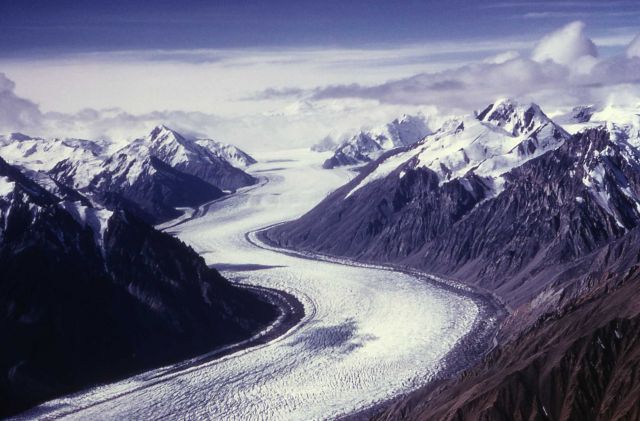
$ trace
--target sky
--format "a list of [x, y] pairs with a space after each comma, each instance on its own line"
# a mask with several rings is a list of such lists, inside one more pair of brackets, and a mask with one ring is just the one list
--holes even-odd
[[198, 1], [70, 1], [1, 0], [0, 9], [0, 132], [23, 130], [37, 135], [127, 138], [140, 136], [154, 124], [165, 123], [186, 131], [230, 141], [249, 149], [306, 146], [327, 135], [338, 138], [357, 129], [381, 124], [404, 113], [423, 112], [436, 125], [449, 113], [471, 112], [499, 96], [511, 96], [557, 109], [584, 102], [635, 101], [640, 76], [640, 41], [633, 43], [640, 30], [640, 3], [636, 0], [584, 1], [432, 1], [331, 1]]
[[564, 21], [580, 19], [593, 28], [594, 35], [611, 35], [610, 27], [622, 29], [628, 26], [636, 26], [640, 15], [637, 0], [530, 1], [403, 0], [331, 0], [315, 1], [293, 0], [249, 1], [159, 0], [150, 1], [130, 0], [88, 1], [68, 0], [3, 0], [0, 10], [0, 51], [3, 55], [42, 54], [56, 54], [61, 52], [163, 49], [317, 46], [361, 47], [369, 45], [418, 43], [423, 41], [489, 39], [509, 36], [522, 37], [542, 35]]

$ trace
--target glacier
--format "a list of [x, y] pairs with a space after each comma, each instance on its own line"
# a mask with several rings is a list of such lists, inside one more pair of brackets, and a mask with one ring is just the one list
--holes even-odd
[[16, 418], [121, 419], [321, 419], [334, 418], [365, 410], [423, 385], [440, 372], [451, 349], [469, 334], [482, 316], [477, 302], [465, 295], [456, 293], [402, 271], [311, 258], [281, 251], [261, 244], [252, 233], [265, 227], [301, 216], [332, 191], [355, 176], [346, 169], [322, 170], [322, 156], [306, 149], [265, 154], [249, 171], [260, 180], [260, 184], [239, 189], [237, 193], [204, 205], [180, 218], [159, 226], [193, 247], [210, 265], [223, 267], [223, 275], [234, 282], [286, 291], [298, 299], [304, 307], [304, 319], [284, 334], [266, 343], [259, 343], [216, 359], [205, 358], [154, 370], [111, 384], [103, 385], [45, 403]]

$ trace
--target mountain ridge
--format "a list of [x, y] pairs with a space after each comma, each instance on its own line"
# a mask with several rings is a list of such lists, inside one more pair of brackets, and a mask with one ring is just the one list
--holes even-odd
[[214, 269], [209, 268], [195, 251], [177, 239], [158, 231], [124, 210], [109, 211], [56, 196], [0, 158], [0, 273], [0, 307], [5, 310], [0, 318], [0, 336], [4, 345], [0, 351], [0, 415], [8, 415], [50, 398], [101, 382], [111, 381], [142, 370], [177, 361], [209, 351], [215, 347], [246, 339], [276, 319], [278, 311], [265, 299], [232, 285]]
[[134, 140], [111, 154], [107, 142], [96, 142], [78, 139], [34, 138], [21, 134], [0, 137], [0, 155], [7, 154], [10, 162], [18, 165], [32, 176], [43, 182], [48, 180], [42, 174], [47, 173], [57, 187], [70, 189], [106, 206], [115, 208], [122, 206], [150, 223], [160, 223], [178, 216], [183, 213], [176, 208], [193, 207], [218, 198], [239, 188], [253, 184], [258, 180], [230, 163], [234, 162], [246, 167], [256, 162], [252, 157], [234, 146], [207, 139], [184, 136], [164, 125], [157, 125], [147, 136]]

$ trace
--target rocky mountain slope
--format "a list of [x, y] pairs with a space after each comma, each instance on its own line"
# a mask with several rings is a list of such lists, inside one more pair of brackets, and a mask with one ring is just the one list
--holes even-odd
[[379, 415], [380, 419], [506, 420], [519, 419], [637, 419], [640, 409], [637, 399], [640, 381], [635, 374], [640, 363], [640, 347], [635, 339], [640, 327], [640, 308], [633, 298], [639, 292], [640, 230], [640, 158], [633, 125], [612, 121], [592, 125], [572, 137], [534, 105], [520, 105], [512, 101], [499, 101], [475, 116], [456, 119], [414, 146], [389, 152], [366, 167], [357, 178], [328, 197], [316, 207], [298, 220], [267, 230], [265, 238], [281, 245], [324, 254], [344, 256], [363, 261], [410, 266], [482, 287], [502, 299], [510, 313], [501, 327], [496, 348], [476, 366], [451, 379], [443, 379], [399, 401]]
[[[144, 138], [138, 139], [116, 153], [121, 154], [132, 154], [136, 156], [152, 156], [179, 171], [197, 177], [222, 190], [232, 191], [238, 188], [254, 184], [256, 180], [245, 172], [235, 167], [219, 156], [231, 152], [227, 150], [214, 148], [216, 144], [207, 139], [201, 139], [200, 143], [207, 144], [206, 148], [200, 145], [198, 140], [184, 136], [164, 126], [157, 126]], [[139, 149], [139, 144], [145, 145], [148, 149]], [[218, 154], [211, 151], [216, 150]]]
[[98, 382], [108, 381], [137, 371], [186, 358], [217, 346], [246, 338], [277, 317], [276, 309], [253, 294], [232, 286], [191, 249], [173, 237], [157, 231], [126, 211], [95, 207], [90, 202], [53, 194], [0, 158], [0, 317], [0, 415], [7, 415], [41, 401]]
[[[430, 133], [423, 115], [414, 116], [404, 115], [401, 119], [396, 119], [382, 127], [367, 131], [362, 131], [356, 134], [336, 148], [333, 156], [325, 161], [323, 167], [329, 169], [340, 166], [368, 163], [377, 158], [386, 151], [410, 145], [420, 140]], [[326, 145], [318, 145], [319, 149], [326, 149]]]
[[[230, 162], [235, 161], [241, 162], [245, 166], [255, 162], [249, 155], [230, 145], [225, 145], [209, 139], [197, 139], [184, 136], [179, 133], [164, 126], [157, 126], [146, 136], [133, 141], [111, 155], [99, 160], [81, 160], [70, 158], [58, 162], [52, 171], [57, 178], [77, 188], [83, 188], [89, 186], [98, 172], [114, 175], [129, 174], [128, 180], [133, 184], [135, 177], [140, 173], [139, 164], [152, 157], [175, 170], [198, 178], [221, 190], [231, 191], [255, 183], [255, 179], [240, 169], [233, 166]], [[82, 177], [81, 174], [89, 174], [89, 177]]]
[[[146, 215], [151, 215], [149, 222], [156, 223], [177, 217], [182, 213], [176, 207], [194, 207], [200, 204], [222, 197], [224, 193], [219, 189], [211, 184], [195, 176], [180, 171], [162, 161], [150, 152], [145, 144], [135, 142], [125, 151], [118, 152], [102, 163], [98, 172], [92, 179], [87, 189], [98, 201], [109, 206], [116, 204], [123, 208], [124, 201], [134, 204]], [[134, 213], [134, 208], [128, 208]]]
[[[474, 121], [471, 117], [450, 123], [418, 144], [396, 153], [391, 152], [365, 169], [360, 176], [331, 195], [313, 210], [298, 220], [271, 230], [267, 235], [282, 244], [318, 252], [347, 256], [363, 260], [401, 263], [477, 282], [482, 286], [498, 290], [505, 288], [505, 296], [515, 300], [520, 294], [517, 289], [499, 284], [503, 276], [516, 276], [527, 264], [555, 253], [557, 249], [548, 249], [570, 221], [560, 221], [559, 216], [573, 211], [596, 239], [589, 237], [579, 244], [566, 245], [567, 250], [559, 254], [569, 259], [576, 255], [575, 250], [587, 251], [621, 234], [636, 223], [638, 215], [625, 209], [636, 197], [627, 197], [623, 186], [613, 187], [606, 177], [600, 181], [600, 171], [635, 180], [635, 158], [629, 150], [620, 150], [599, 131], [569, 141], [569, 135], [553, 123], [536, 106], [520, 106], [510, 103], [490, 107]], [[612, 201], [601, 207], [600, 190], [612, 195]], [[615, 150], [616, 158], [604, 159], [600, 152]], [[521, 225], [519, 220], [540, 221], [539, 226]], [[591, 189], [581, 181], [584, 176], [593, 181]], [[578, 147], [590, 152], [577, 159]], [[601, 225], [607, 226], [606, 235], [599, 232]], [[541, 231], [537, 237], [530, 234], [536, 230]]]
[[375, 420], [514, 420], [634, 420], [640, 418], [640, 383], [637, 374], [640, 363], [640, 302], [634, 298], [640, 293], [640, 231], [636, 228], [620, 239], [574, 262], [556, 279], [545, 293], [515, 311], [505, 322], [499, 343], [478, 365], [450, 379], [442, 379], [399, 400], [375, 416]]

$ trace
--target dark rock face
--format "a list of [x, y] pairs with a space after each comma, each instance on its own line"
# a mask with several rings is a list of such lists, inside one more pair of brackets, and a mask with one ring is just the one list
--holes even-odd
[[[151, 219], [146, 220], [150, 223], [157, 223], [180, 216], [181, 212], [177, 211], [175, 207], [192, 207], [221, 197], [225, 194], [221, 190], [197, 177], [176, 170], [155, 157], [149, 157], [143, 164], [144, 171], [130, 185], [126, 180], [126, 175], [106, 171], [100, 173], [93, 179], [89, 188], [96, 196], [99, 202], [109, 205], [125, 200], [136, 205], [144, 213], [140, 215], [150, 215]], [[117, 159], [123, 155], [118, 155], [110, 159]]]
[[341, 166], [346, 166], [360, 164], [370, 162], [371, 160], [368, 156], [358, 153], [353, 157], [346, 154], [342, 151], [336, 151], [333, 156], [324, 161], [322, 167], [325, 169], [332, 169]]
[[205, 181], [218, 188], [233, 191], [239, 188], [255, 184], [257, 180], [253, 177], [241, 170], [232, 166], [232, 165], [219, 158], [217, 165], [203, 164], [189, 164], [187, 163], [175, 165], [176, 169]]
[[15, 183], [14, 190], [0, 199], [0, 337], [3, 345], [0, 349], [0, 416], [16, 412], [41, 401], [99, 382], [110, 381], [135, 372], [187, 358], [208, 351], [217, 346], [245, 339], [277, 317], [277, 310], [251, 293], [232, 286], [191, 249], [177, 239], [155, 230], [134, 216], [118, 210], [109, 218], [102, 242], [96, 241], [96, 234], [91, 227], [82, 225], [59, 204], [60, 199], [39, 186], [0, 159], [0, 175]]
[[[545, 285], [544, 277], [535, 277], [537, 272], [571, 261], [607, 244], [639, 224], [640, 217], [629, 194], [635, 198], [640, 190], [640, 180], [635, 150], [609, 141], [607, 131], [594, 130], [574, 137], [559, 149], [527, 163], [508, 174], [505, 190], [494, 199], [483, 202], [442, 237], [425, 246], [418, 255], [411, 257], [410, 261], [461, 277], [476, 279], [483, 286], [518, 304], [539, 292]], [[584, 180], [593, 185], [588, 188]], [[453, 271], [446, 268], [455, 267]]]
[[[268, 237], [288, 246], [300, 247], [309, 250], [361, 259], [403, 259], [416, 253], [425, 243], [447, 231], [457, 221], [485, 197], [487, 189], [482, 179], [473, 175], [468, 178], [452, 181], [441, 188], [436, 174], [428, 169], [409, 169], [399, 168], [386, 179], [365, 186], [346, 199], [342, 199], [366, 172], [351, 183], [332, 194], [316, 208], [299, 220], [267, 232]], [[405, 170], [405, 175], [400, 179], [397, 174]]]

